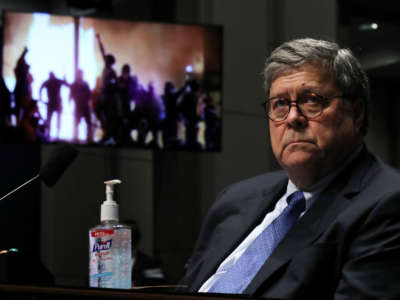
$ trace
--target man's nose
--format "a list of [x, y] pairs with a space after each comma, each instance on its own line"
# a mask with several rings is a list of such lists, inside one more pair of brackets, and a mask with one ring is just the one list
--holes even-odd
[[291, 102], [290, 104], [289, 111], [288, 115], [286, 119], [286, 122], [293, 127], [304, 127], [304, 126], [307, 122], [307, 120], [305, 116], [303, 115], [301, 111], [298, 107], [295, 102]]

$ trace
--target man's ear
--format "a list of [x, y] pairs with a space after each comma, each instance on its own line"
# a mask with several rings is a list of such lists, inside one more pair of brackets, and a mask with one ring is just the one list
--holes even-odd
[[361, 128], [364, 122], [365, 114], [365, 105], [362, 99], [361, 98], [357, 98], [352, 104], [353, 118], [355, 127], [359, 133], [361, 132]]

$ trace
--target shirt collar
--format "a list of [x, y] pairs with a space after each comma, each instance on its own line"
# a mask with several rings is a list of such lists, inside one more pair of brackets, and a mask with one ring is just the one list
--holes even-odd
[[[306, 190], [302, 191], [305, 197], [306, 201], [306, 210], [309, 208], [317, 197], [342, 170], [352, 161], [356, 158], [361, 151], [364, 145], [360, 145], [344, 162], [341, 166], [333, 171], [323, 178]], [[300, 191], [295, 185], [289, 178], [288, 184], [287, 186], [286, 195], [289, 195], [296, 191]]]

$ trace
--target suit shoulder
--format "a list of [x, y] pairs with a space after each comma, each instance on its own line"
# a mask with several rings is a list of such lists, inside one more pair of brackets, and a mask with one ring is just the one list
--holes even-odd
[[383, 162], [380, 158], [376, 158], [377, 163], [377, 167], [370, 178], [368, 185], [372, 184], [375, 189], [380, 189], [384, 192], [400, 192], [400, 171], [390, 166]]
[[220, 193], [210, 210], [210, 214], [217, 213], [218, 215], [221, 210], [226, 212], [239, 211], [243, 209], [244, 207], [257, 205], [261, 201], [265, 201], [265, 194], [285, 186], [287, 182], [287, 177], [285, 171], [275, 171], [258, 175], [232, 184], [228, 186]]
[[355, 206], [352, 207], [353, 211], [363, 211], [367, 214], [365, 216], [370, 214], [374, 215], [377, 210], [385, 211], [384, 207], [397, 207], [394, 211], [400, 207], [400, 172], [392, 167], [388, 165], [378, 158], [373, 155], [372, 168], [366, 169], [364, 174], [358, 179], [360, 180], [359, 191], [355, 197], [353, 202]]
[[238, 190], [242, 191], [253, 192], [268, 189], [280, 183], [287, 178], [285, 171], [279, 170], [281, 171], [276, 171], [264, 173], [259, 175], [242, 180], [234, 183], [225, 188], [223, 192], [237, 192]]

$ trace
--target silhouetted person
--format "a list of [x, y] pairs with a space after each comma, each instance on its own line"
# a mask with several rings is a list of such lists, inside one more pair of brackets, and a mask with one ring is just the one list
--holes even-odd
[[187, 86], [186, 84], [178, 90], [175, 89], [175, 85], [171, 82], [166, 82], [164, 88], [164, 93], [162, 96], [162, 98], [165, 110], [165, 118], [163, 122], [163, 135], [164, 147], [167, 149], [174, 148], [180, 145], [180, 143], [177, 135], [178, 131], [178, 122], [181, 118], [177, 108], [179, 98], [183, 93]]
[[91, 91], [87, 82], [83, 78], [83, 70], [78, 69], [76, 74], [76, 78], [74, 82], [70, 86], [70, 99], [73, 99], [75, 103], [74, 120], [74, 139], [78, 140], [78, 134], [79, 124], [82, 118], [86, 124], [87, 131], [86, 142], [92, 142], [93, 140], [91, 117], [89, 104], [91, 96]]
[[29, 73], [30, 66], [26, 63], [25, 57], [28, 51], [28, 47], [25, 47], [17, 62], [16, 66], [14, 69], [16, 80], [16, 84], [14, 90], [14, 112], [16, 116], [18, 123], [22, 115], [22, 108], [24, 105], [27, 106], [32, 97], [31, 85], [32, 79]]
[[47, 100], [48, 98], [47, 110], [46, 127], [48, 131], [50, 137], [51, 126], [51, 122], [54, 112], [58, 113], [57, 114], [57, 132], [56, 136], [58, 137], [61, 124], [61, 115], [62, 105], [61, 101], [62, 101], [60, 92], [62, 85], [68, 85], [66, 81], [56, 78], [53, 72], [49, 72], [49, 78], [42, 84], [40, 88], [39, 93], [40, 99], [44, 88], [47, 90]]
[[128, 64], [124, 64], [122, 68], [121, 76], [118, 77], [118, 84], [119, 92], [121, 96], [122, 107], [124, 112], [128, 112], [130, 109], [130, 102], [133, 101], [138, 98], [139, 94], [139, 85], [137, 76], [135, 76], [131, 75], [130, 71], [130, 67]]
[[157, 145], [157, 135], [160, 128], [162, 117], [164, 110], [162, 102], [160, 98], [155, 91], [154, 85], [151, 81], [148, 85], [148, 88], [137, 103], [137, 110], [139, 113], [139, 141], [143, 143], [144, 146], [150, 146], [145, 143], [145, 139], [147, 135], [151, 132], [153, 136], [153, 142], [154, 146]]
[[23, 141], [25, 142], [32, 143], [41, 142], [45, 140], [44, 134], [41, 130], [41, 125], [40, 127], [39, 121], [41, 120], [41, 116], [37, 105], [37, 101], [32, 100], [24, 110], [19, 126], [22, 131], [23, 135]]
[[130, 67], [128, 64], [124, 64], [122, 68], [121, 76], [118, 77], [118, 85], [121, 104], [121, 116], [120, 123], [122, 134], [121, 132], [122, 137], [121, 138], [123, 143], [130, 143], [130, 131], [132, 127], [132, 117], [135, 117], [131, 113], [131, 103], [133, 103], [138, 99], [139, 95], [139, 85], [137, 76], [131, 75], [130, 71]]
[[185, 127], [185, 148], [192, 150], [197, 150], [201, 147], [197, 140], [198, 136], [198, 127], [199, 115], [198, 108], [199, 94], [199, 90], [200, 86], [198, 80], [193, 79], [188, 82], [190, 90], [184, 94], [181, 102], [179, 106], [179, 109], [183, 115]]
[[94, 114], [95, 114], [97, 120], [96, 123], [96, 127], [100, 126], [101, 127], [103, 131], [103, 136], [106, 125], [105, 124], [106, 122], [104, 112], [101, 101], [101, 93], [102, 79], [99, 77], [97, 77], [95, 86], [91, 93], [91, 102]]
[[219, 127], [219, 119], [217, 115], [216, 109], [211, 96], [208, 91], [203, 98], [204, 108], [203, 114], [205, 125], [205, 135], [206, 149], [212, 151], [218, 149], [219, 145], [219, 135], [218, 131]]
[[0, 76], [0, 141], [2, 141], [5, 136], [7, 127], [10, 125], [11, 119], [11, 94], [6, 85], [2, 76]]
[[101, 109], [104, 113], [105, 123], [105, 134], [104, 139], [106, 143], [115, 144], [117, 139], [118, 133], [118, 125], [120, 109], [119, 104], [119, 100], [117, 80], [117, 75], [113, 67], [115, 63], [115, 57], [111, 54], [106, 54], [104, 47], [99, 34], [95, 35], [97, 37], [100, 49], [104, 62], [104, 68], [102, 74], [102, 84], [100, 98], [99, 100], [100, 102]]

